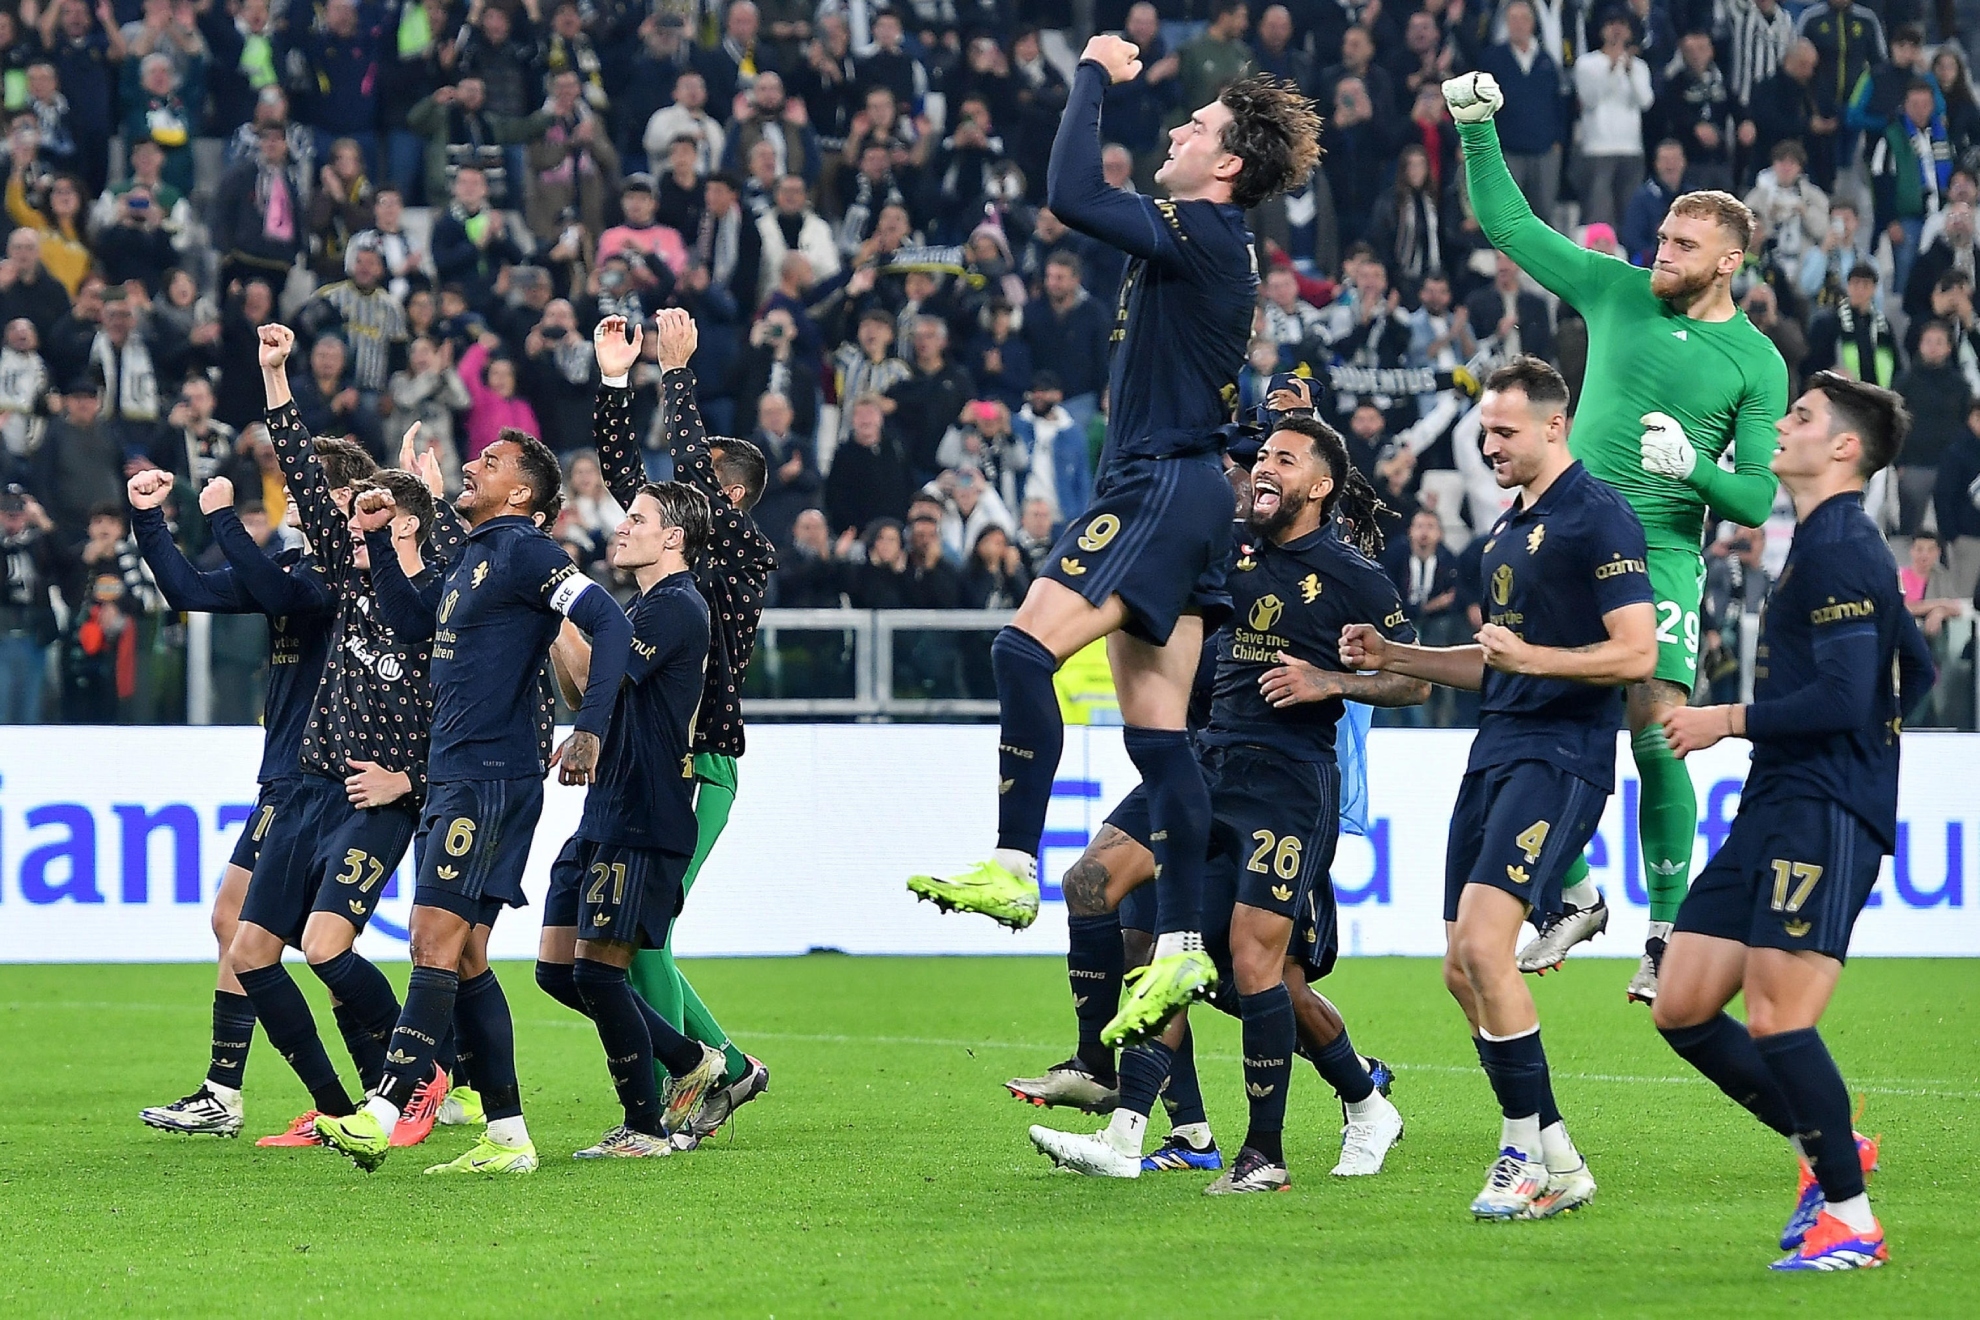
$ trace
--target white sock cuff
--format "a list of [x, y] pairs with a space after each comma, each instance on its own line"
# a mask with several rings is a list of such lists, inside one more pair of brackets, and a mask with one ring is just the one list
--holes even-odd
[[1495, 1043], [1503, 1043], [1519, 1039], [1535, 1034], [1540, 1030], [1538, 1022], [1534, 1026], [1518, 1032], [1503, 1036], [1496, 1036], [1486, 1031], [1481, 1027], [1478, 1033], [1482, 1039]]

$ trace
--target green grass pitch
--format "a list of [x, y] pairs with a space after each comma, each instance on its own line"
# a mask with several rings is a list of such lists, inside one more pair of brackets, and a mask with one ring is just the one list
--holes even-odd
[[[1980, 1171], [1980, 1010], [1973, 962], [1862, 960], [1850, 966], [1824, 1032], [1886, 1146], [1871, 1189], [1894, 1249], [1890, 1268], [1851, 1276], [1772, 1276], [1764, 1269], [1794, 1190], [1784, 1146], [1688, 1071], [1621, 994], [1632, 963], [1585, 960], [1536, 985], [1559, 1097], [1602, 1188], [1594, 1206], [1559, 1223], [1484, 1225], [1467, 1218], [1498, 1124], [1459, 1017], [1428, 960], [1348, 959], [1325, 987], [1346, 1013], [1358, 1046], [1395, 1062], [1408, 1133], [1379, 1179], [1332, 1180], [1339, 1111], [1309, 1067], [1298, 1065], [1286, 1142], [1296, 1185], [1285, 1195], [1206, 1200], [1207, 1175], [1167, 1174], [1119, 1184], [1055, 1174], [1024, 1138], [1033, 1120], [1071, 1127], [1092, 1120], [1020, 1106], [998, 1084], [1064, 1057], [1071, 1031], [1062, 963], [1037, 959], [916, 960], [813, 958], [693, 963], [695, 984], [744, 1046], [771, 1063], [773, 1088], [702, 1152], [644, 1164], [576, 1165], [568, 1156], [618, 1118], [595, 1035], [536, 989], [524, 963], [499, 968], [515, 1012], [527, 1114], [544, 1166], [534, 1177], [486, 1181], [422, 1179], [420, 1168], [466, 1148], [462, 1129], [446, 1129], [369, 1177], [322, 1150], [257, 1151], [249, 1142], [171, 1137], [140, 1126], [135, 1111], [189, 1091], [205, 1066], [211, 969], [196, 967], [0, 967], [0, 1203], [9, 1231], [0, 1262], [0, 1314], [527, 1316], [696, 1311], [724, 1316], [975, 1311], [1030, 1315], [1980, 1314], [1975, 1178]], [[1229, 1151], [1244, 1126], [1235, 1024], [1200, 1009], [1198, 1047], [1213, 1122]], [[302, 1090], [262, 1038], [248, 1068], [249, 1137], [277, 1130], [305, 1104]]]

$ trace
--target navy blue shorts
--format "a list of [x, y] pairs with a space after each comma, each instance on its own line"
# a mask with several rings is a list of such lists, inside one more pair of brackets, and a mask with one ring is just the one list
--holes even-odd
[[[308, 773], [279, 783], [290, 785], [286, 801], [277, 806], [259, 843], [240, 917], [298, 947], [317, 892], [311, 866], [327, 815], [340, 819], [349, 807], [343, 782]], [[259, 808], [250, 828], [260, 819]]]
[[309, 868], [313, 910], [335, 912], [362, 932], [382, 897], [384, 889], [403, 858], [417, 828], [419, 818], [406, 799], [380, 808], [353, 808], [339, 783], [334, 800], [326, 795]]
[[229, 864], [250, 872], [254, 870], [257, 859], [278, 815], [293, 808], [303, 776], [295, 775], [272, 780], [260, 785], [257, 798], [250, 816], [244, 825], [229, 859]]
[[[1103, 826], [1111, 826], [1145, 848], [1150, 847], [1149, 838], [1152, 831], [1145, 785], [1139, 784], [1110, 812]], [[1118, 909], [1122, 929], [1153, 933], [1156, 927], [1157, 913], [1156, 887], [1151, 876], [1123, 897]]]
[[643, 949], [664, 947], [672, 923], [680, 911], [685, 897], [684, 880], [692, 856], [587, 840], [575, 836], [566, 843], [553, 864], [544, 913], [544, 927], [575, 926], [578, 940], [627, 942]]
[[535, 829], [543, 803], [543, 780], [527, 778], [456, 781], [431, 785], [419, 827], [426, 840], [419, 863], [414, 905], [445, 909], [474, 924], [492, 924], [491, 905], [526, 906], [522, 882]]
[[1675, 921], [1675, 930], [1732, 940], [1752, 948], [1814, 951], [1844, 962], [1853, 926], [1878, 878], [1884, 850], [1859, 817], [1840, 805], [1823, 799], [1791, 799], [1743, 803], [1724, 843], [1692, 884]]
[[1560, 910], [1563, 876], [1594, 835], [1609, 796], [1608, 791], [1547, 761], [1521, 761], [1466, 773], [1453, 809], [1447, 844], [1444, 920], [1455, 922], [1463, 889], [1469, 884], [1489, 885], [1518, 897], [1532, 913], [1543, 916]]
[[1329, 974], [1338, 953], [1335, 908], [1330, 874], [1339, 836], [1339, 772], [1337, 764], [1295, 761], [1281, 753], [1248, 746], [1206, 747], [1202, 761], [1212, 800], [1213, 823], [1204, 902], [1205, 939], [1225, 974], [1229, 975], [1229, 926], [1237, 903], [1267, 911], [1294, 923], [1287, 955], [1298, 958], [1313, 981]]
[[1117, 459], [1100, 478], [1092, 504], [1066, 529], [1052, 550], [1042, 575], [1064, 585], [1097, 606], [1118, 594], [1128, 609], [1127, 633], [1159, 647], [1167, 642], [1179, 617], [1187, 611], [1203, 615], [1206, 635], [1220, 626], [1231, 610], [1224, 574], [1230, 549], [1234, 499], [1217, 452], [1172, 459]]

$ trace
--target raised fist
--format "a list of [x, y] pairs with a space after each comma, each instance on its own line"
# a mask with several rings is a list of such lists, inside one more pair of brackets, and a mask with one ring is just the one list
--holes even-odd
[[1488, 73], [1473, 72], [1443, 81], [1442, 92], [1447, 106], [1454, 120], [1459, 123], [1480, 123], [1491, 119], [1504, 102], [1504, 96], [1494, 77]]
[[284, 326], [272, 323], [258, 328], [257, 332], [260, 344], [258, 353], [260, 364], [264, 370], [273, 371], [283, 368], [293, 349], [295, 338], [293, 331]]
[[235, 501], [235, 491], [231, 481], [224, 477], [215, 477], [208, 481], [201, 490], [199, 497], [199, 507], [202, 513], [210, 516], [222, 509], [232, 507]]
[[127, 495], [129, 502], [134, 509], [155, 509], [161, 507], [174, 482], [173, 473], [153, 468], [140, 471], [131, 476], [127, 482]]
[[1143, 68], [1138, 46], [1115, 34], [1099, 34], [1090, 38], [1083, 51], [1081, 61], [1093, 61], [1101, 65], [1112, 84], [1131, 81], [1139, 76]]

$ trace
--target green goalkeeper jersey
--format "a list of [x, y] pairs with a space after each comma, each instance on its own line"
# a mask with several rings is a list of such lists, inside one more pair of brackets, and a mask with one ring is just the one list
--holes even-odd
[[[1592, 473], [1619, 491], [1638, 514], [1651, 548], [1701, 550], [1705, 506], [1741, 525], [1758, 526], [1769, 517], [1778, 483], [1768, 466], [1776, 447], [1775, 423], [1787, 412], [1787, 369], [1775, 345], [1739, 310], [1726, 322], [1689, 319], [1651, 292], [1650, 271], [1578, 246], [1535, 217], [1506, 168], [1495, 127], [1488, 122], [1459, 125], [1472, 206], [1487, 238], [1537, 281], [1581, 313], [1588, 327], [1587, 370], [1570, 437], [1570, 450]], [[1700, 455], [1691, 475], [1682, 482], [1647, 472], [1641, 466], [1642, 415], [1658, 411], [1677, 418]], [[1730, 448], [1733, 462], [1730, 472], [1718, 462]]]

